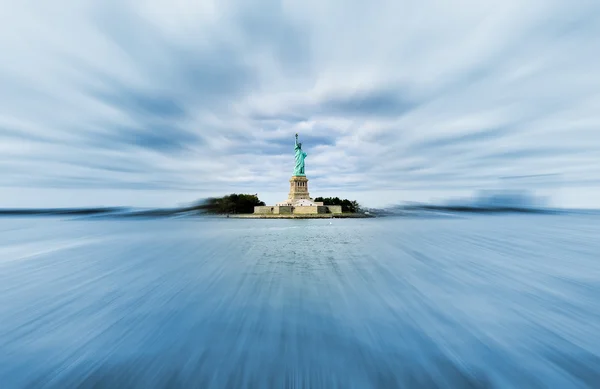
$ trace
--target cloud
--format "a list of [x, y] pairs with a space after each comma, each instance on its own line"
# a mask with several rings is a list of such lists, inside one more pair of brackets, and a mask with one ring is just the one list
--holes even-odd
[[312, 195], [351, 194], [374, 206], [429, 195], [439, 198], [458, 192], [502, 186], [506, 176], [546, 175], [544, 180], [520, 180], [518, 185], [563, 193], [557, 199], [576, 199], [563, 192], [594, 186], [600, 179], [597, 151], [600, 147], [600, 70], [600, 53], [590, 45], [600, 33], [600, 5], [588, 1], [574, 5], [552, 0], [464, 1], [459, 5], [433, 0], [418, 2], [380, 0], [370, 4], [335, 0], [295, 2], [266, 0], [251, 5], [241, 1], [125, 1], [59, 0], [51, 4], [10, 3], [0, 17], [0, 48], [4, 59], [0, 68], [0, 204], [18, 204], [19, 187], [51, 191], [50, 203], [58, 194], [85, 190], [91, 206], [101, 204], [109, 191], [117, 203], [122, 189], [125, 205], [151, 205], [158, 197], [148, 192], [165, 191], [174, 204], [189, 198], [235, 191], [264, 192], [270, 201], [285, 196], [293, 164], [293, 135], [298, 132], [305, 148]]

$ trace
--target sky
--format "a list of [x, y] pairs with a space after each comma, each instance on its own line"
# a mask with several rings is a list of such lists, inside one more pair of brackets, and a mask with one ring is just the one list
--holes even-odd
[[600, 208], [600, 5], [597, 0], [560, 1], [548, 0], [395, 0], [391, 1], [313, 0], [292, 1], [170, 0], [0, 1], [0, 208], [119, 205], [148, 207], [180, 205], [209, 196], [231, 193], [256, 193], [269, 204], [286, 199], [294, 163], [294, 133], [298, 133], [307, 156], [306, 168], [311, 196], [344, 196], [374, 207], [408, 201], [433, 201], [466, 196], [483, 189], [527, 189], [547, 197], [555, 207]]

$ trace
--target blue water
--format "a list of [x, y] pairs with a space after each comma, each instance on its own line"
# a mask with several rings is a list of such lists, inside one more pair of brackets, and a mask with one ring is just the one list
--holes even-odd
[[600, 215], [487, 215], [434, 219], [402, 218], [311, 220], [149, 219], [62, 220], [55, 218], [0, 218], [0, 388], [503, 388], [600, 388]]

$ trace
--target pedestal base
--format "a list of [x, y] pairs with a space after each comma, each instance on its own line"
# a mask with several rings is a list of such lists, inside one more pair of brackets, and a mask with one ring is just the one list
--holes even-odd
[[259, 206], [255, 207], [254, 213], [262, 215], [311, 215], [338, 214], [342, 214], [341, 206], [324, 206], [322, 202], [314, 202], [310, 197], [308, 189], [308, 180], [306, 176], [293, 176], [290, 180], [290, 191], [287, 200], [278, 203], [274, 206]]

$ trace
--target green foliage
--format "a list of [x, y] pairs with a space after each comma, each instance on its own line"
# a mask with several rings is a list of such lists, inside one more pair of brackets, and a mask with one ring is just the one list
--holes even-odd
[[260, 201], [257, 195], [245, 194], [232, 194], [218, 198], [209, 198], [193, 208], [209, 213], [218, 214], [231, 214], [238, 213], [242, 214], [254, 212], [254, 206], [265, 206], [264, 202]]
[[318, 197], [313, 200], [316, 202], [322, 202], [326, 205], [342, 205], [342, 212], [349, 212], [353, 213], [360, 212], [360, 206], [358, 202], [354, 200], [342, 199], [338, 197], [329, 197], [325, 198], [321, 197]]

